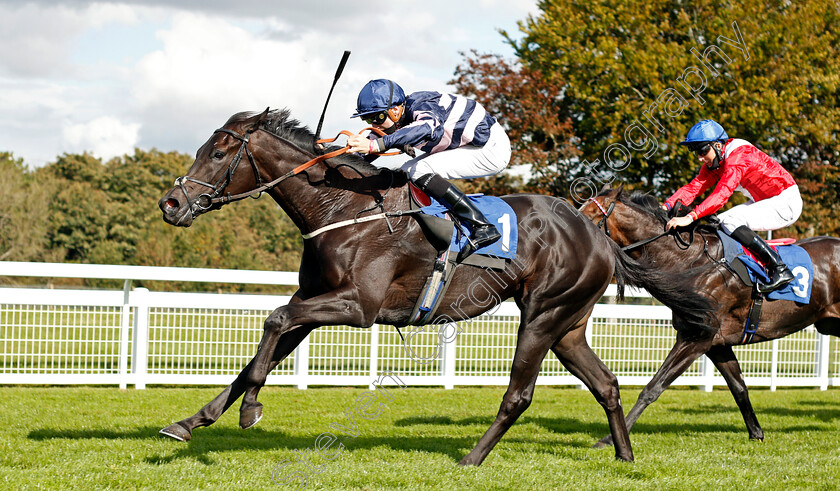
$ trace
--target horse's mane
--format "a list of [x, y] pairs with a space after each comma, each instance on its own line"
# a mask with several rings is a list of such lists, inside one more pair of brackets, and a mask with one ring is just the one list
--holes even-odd
[[652, 215], [660, 221], [665, 224], [668, 220], [668, 215], [666, 211], [662, 209], [660, 204], [656, 198], [646, 193], [638, 191], [633, 191], [630, 195], [625, 197], [624, 193], [620, 193], [618, 197], [619, 201], [647, 213]]
[[[335, 146], [330, 146], [323, 149], [316, 145], [315, 135], [309, 128], [291, 116], [291, 111], [287, 108], [270, 111], [262, 124], [261, 129], [290, 142], [304, 151], [316, 155], [320, 155], [339, 148]], [[330, 160], [351, 166], [364, 175], [376, 175], [383, 170], [372, 165], [356, 154], [343, 154]], [[226, 125], [242, 123], [261, 114], [253, 112], [240, 112], [230, 117]]]
[[[707, 271], [716, 268], [716, 262], [706, 262], [698, 266], [668, 276], [665, 282], [645, 285], [654, 296], [677, 312], [684, 324], [674, 324], [675, 328], [683, 330], [689, 334], [695, 331], [709, 331], [717, 328], [717, 322], [712, 313], [714, 309], [714, 301], [702, 295], [687, 295], [683, 292], [694, 290], [693, 281], [699, 275], [705, 275]], [[664, 225], [669, 219], [668, 212], [663, 209], [656, 198], [644, 192], [636, 191], [629, 194], [618, 192], [617, 200], [639, 211], [654, 217]], [[719, 242], [713, 231], [713, 226], [704, 224], [697, 227], [697, 231], [710, 232], [709, 236], [704, 239], [707, 243], [711, 241]], [[644, 264], [651, 265], [651, 258], [645, 253], [642, 260]], [[684, 210], [683, 214], [688, 212]]]
[[[639, 191], [634, 191], [628, 196], [621, 192], [617, 198], [621, 202], [653, 216], [663, 224], [667, 223], [670, 218], [667, 211], [662, 208], [658, 200], [650, 194]], [[716, 227], [709, 224], [701, 224], [697, 226], [697, 230], [714, 234]], [[686, 215], [690, 209], [686, 208], [676, 216]]]

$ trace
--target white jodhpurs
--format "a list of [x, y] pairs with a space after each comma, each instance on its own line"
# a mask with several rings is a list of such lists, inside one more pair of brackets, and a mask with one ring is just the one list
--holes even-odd
[[754, 231], [761, 231], [776, 230], [793, 224], [800, 216], [803, 208], [803, 204], [798, 187], [794, 184], [776, 196], [756, 202], [750, 202], [736, 206], [725, 212], [720, 214], [721, 226], [728, 235], [740, 226], [746, 226]]
[[491, 128], [489, 139], [483, 147], [477, 147], [470, 145], [430, 154], [425, 154], [404, 163], [401, 167], [409, 176], [412, 181], [421, 176], [428, 174], [437, 174], [446, 179], [463, 179], [492, 176], [500, 172], [509, 164], [511, 156], [511, 150], [509, 138], [499, 123], [495, 123]]

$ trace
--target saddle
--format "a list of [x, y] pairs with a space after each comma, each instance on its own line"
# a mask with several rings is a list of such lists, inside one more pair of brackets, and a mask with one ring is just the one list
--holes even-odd
[[432, 205], [432, 200], [426, 193], [409, 181], [408, 185], [410, 198], [409, 202], [412, 215], [419, 223], [427, 239], [437, 251], [441, 251], [448, 247], [454, 225], [452, 221], [425, 214], [420, 212], [421, 209]]
[[[789, 300], [804, 304], [809, 304], [813, 277], [813, 263], [808, 253], [801, 247], [794, 245], [795, 240], [788, 238], [769, 240], [768, 244], [775, 248], [785, 264], [789, 267], [796, 277], [794, 281], [784, 287], [766, 294], [767, 300]], [[720, 230], [717, 233], [723, 246], [725, 264], [748, 286], [753, 287], [757, 281], [767, 281], [767, 276], [763, 265], [747, 250], [743, 246]]]
[[[752, 287], [751, 303], [741, 339], [741, 345], [752, 342], [759, 326], [765, 296], [758, 292], [755, 282], [760, 279], [766, 281], [767, 278], [762, 264], [747, 250], [743, 246], [720, 230], [716, 231], [721, 241], [724, 252], [723, 262], [748, 286]], [[774, 246], [786, 265], [794, 272], [795, 280], [785, 287], [766, 294], [767, 300], [774, 300], [783, 299], [805, 304], [809, 304], [813, 275], [813, 266], [809, 255], [803, 248], [793, 245], [794, 239], [784, 238], [767, 241], [769, 245]]]
[[[409, 189], [411, 214], [419, 223], [429, 241], [439, 252], [448, 247], [457, 253], [466, 241], [463, 235], [465, 229], [457, 222], [457, 217], [409, 181]], [[460, 263], [478, 267], [502, 270], [506, 267], [507, 262], [516, 252], [517, 232], [515, 228], [516, 221], [514, 217], [510, 221], [514, 228], [510, 234], [510, 243], [509, 250], [495, 244], [480, 249]], [[496, 210], [488, 211], [487, 204], [478, 205], [490, 220]], [[489, 196], [477, 195], [480, 200], [495, 200], [501, 202], [499, 198]], [[513, 211], [505, 204], [508, 209], [503, 211], [513, 215]]]
[[[410, 215], [416, 219], [429, 242], [437, 251], [434, 265], [411, 314], [409, 324], [420, 325], [433, 321], [435, 312], [448, 287], [450, 279], [456, 266], [455, 260], [460, 247], [466, 240], [461, 241], [463, 232], [455, 217], [447, 211], [434, 213], [437, 203], [421, 190], [409, 181]], [[483, 254], [484, 249], [480, 249], [460, 263], [478, 267], [503, 270], [509, 259], [502, 257]], [[516, 252], [508, 251], [508, 258]]]

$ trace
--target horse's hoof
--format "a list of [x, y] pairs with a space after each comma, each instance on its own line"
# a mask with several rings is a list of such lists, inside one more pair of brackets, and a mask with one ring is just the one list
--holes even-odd
[[594, 444], [592, 448], [604, 448], [610, 446], [614, 445], [613, 444], [611, 436], [608, 436], [603, 438]]
[[240, 413], [240, 427], [243, 429], [247, 429], [257, 424], [261, 420], [263, 415], [262, 410], [262, 404], [257, 405], [247, 409], [242, 409]]
[[469, 454], [460, 461], [458, 465], [461, 466], [476, 466], [480, 465], [480, 462], [475, 462], [473, 458], [471, 458]]
[[178, 423], [175, 423], [161, 430], [158, 432], [179, 441], [186, 442], [191, 439], [191, 432], [184, 427]]

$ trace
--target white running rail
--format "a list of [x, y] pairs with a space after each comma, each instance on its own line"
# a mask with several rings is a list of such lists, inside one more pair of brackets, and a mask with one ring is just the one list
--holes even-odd
[[[252, 357], [262, 333], [263, 320], [274, 309], [290, 301], [285, 295], [152, 292], [144, 288], [132, 288], [133, 280], [180, 281], [297, 286], [297, 273], [264, 271], [36, 263], [0, 262], [0, 276], [123, 280], [124, 290], [27, 288], [0, 287], [0, 384], [102, 384], [141, 389], [150, 384], [229, 384]], [[370, 330], [331, 325], [314, 331], [269, 377], [267, 383], [305, 388], [310, 385], [367, 385], [383, 370], [391, 370], [412, 385], [507, 385], [520, 313], [512, 302], [506, 302], [488, 314], [444, 329], [408, 327], [401, 329], [409, 344], [405, 345], [394, 327], [375, 324]], [[624, 385], [646, 385], [674, 343], [670, 309], [653, 303], [648, 294], [630, 289], [627, 297], [645, 305], [597, 304], [586, 331], [591, 346]], [[811, 327], [781, 340], [735, 348], [749, 386], [807, 386], [823, 388], [840, 384], [840, 344], [836, 338], [822, 336]], [[674, 384], [698, 386], [707, 391], [726, 384], [705, 356], [700, 358]], [[546, 385], [582, 385], [550, 354], [544, 361], [538, 383]], [[612, 286], [605, 297], [616, 295]]]

